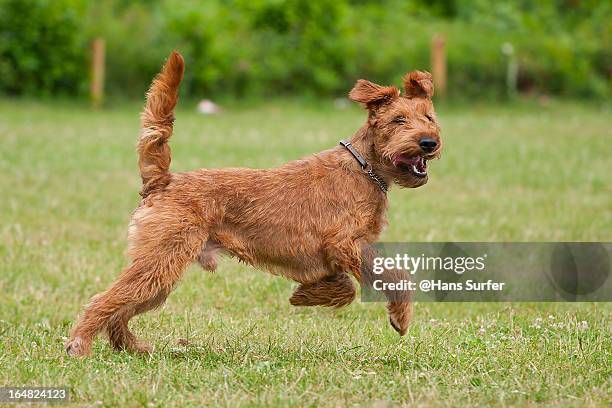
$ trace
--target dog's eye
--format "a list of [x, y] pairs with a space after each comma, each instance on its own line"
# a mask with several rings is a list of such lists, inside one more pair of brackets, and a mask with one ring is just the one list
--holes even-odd
[[430, 122], [434, 122], [433, 121], [432, 115], [431, 117], [429, 114], [426, 114], [425, 116]]
[[405, 124], [406, 122], [406, 118], [402, 116], [397, 116], [399, 117], [394, 118], [392, 122], [398, 124]]

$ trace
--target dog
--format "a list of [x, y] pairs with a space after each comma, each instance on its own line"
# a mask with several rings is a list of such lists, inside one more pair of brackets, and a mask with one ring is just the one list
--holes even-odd
[[[142, 181], [141, 202], [133, 213], [128, 230], [128, 265], [108, 289], [92, 298], [73, 328], [64, 348], [71, 357], [89, 355], [94, 337], [105, 330], [114, 349], [152, 353], [152, 347], [134, 335], [128, 327], [129, 320], [136, 315], [160, 307], [176, 285], [188, 265], [197, 261], [205, 270], [215, 271], [219, 254], [228, 254], [248, 264], [296, 281], [299, 285], [289, 300], [292, 305], [343, 307], [355, 299], [355, 289], [350, 274], [360, 283], [368, 261], [375, 253], [372, 246], [386, 224], [387, 190], [391, 184], [409, 188], [420, 187], [428, 181], [427, 162], [439, 155], [442, 147], [440, 130], [432, 104], [433, 84], [431, 73], [418, 71], [410, 72], [403, 77], [404, 95], [395, 86], [383, 86], [359, 79], [349, 94], [350, 99], [364, 106], [368, 113], [366, 122], [349, 141], [325, 151], [270, 169], [227, 168], [223, 169], [201, 169], [185, 173], [169, 173], [171, 157], [168, 141], [173, 131], [174, 113], [184, 69], [184, 59], [174, 50], [147, 93], [137, 150]], [[401, 336], [406, 333], [412, 312], [410, 300], [388, 298], [387, 308], [391, 325]]]

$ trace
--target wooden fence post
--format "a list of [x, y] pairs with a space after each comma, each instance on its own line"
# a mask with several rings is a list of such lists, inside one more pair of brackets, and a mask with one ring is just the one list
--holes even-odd
[[92, 64], [90, 93], [91, 99], [92, 108], [99, 108], [103, 102], [104, 92], [105, 68], [105, 41], [101, 38], [97, 38], [93, 40], [92, 47]]
[[435, 34], [432, 39], [431, 60], [431, 65], [432, 73], [435, 89], [435, 93], [440, 99], [444, 99], [446, 95], [447, 83], [447, 66], [445, 46], [445, 40], [443, 36], [439, 34]]
[[506, 79], [506, 85], [508, 97], [512, 98], [516, 97], [517, 93], [518, 77], [518, 73], [519, 67], [518, 60], [515, 53], [514, 47], [511, 43], [507, 42], [502, 45], [502, 53], [507, 56], [508, 60], [507, 64]]

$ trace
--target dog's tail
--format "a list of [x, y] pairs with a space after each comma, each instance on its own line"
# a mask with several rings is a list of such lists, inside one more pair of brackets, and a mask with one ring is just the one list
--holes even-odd
[[168, 140], [173, 133], [174, 109], [178, 100], [178, 88], [183, 77], [184, 67], [183, 57], [177, 52], [173, 51], [161, 71], [153, 81], [146, 97], [146, 103], [141, 116], [141, 125], [140, 136], [137, 147], [139, 158], [139, 167], [143, 185], [140, 195], [144, 198], [151, 193], [163, 189], [170, 181], [169, 167], [171, 160], [171, 155]]

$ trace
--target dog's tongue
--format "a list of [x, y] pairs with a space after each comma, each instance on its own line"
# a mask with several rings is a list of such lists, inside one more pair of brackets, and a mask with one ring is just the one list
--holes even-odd
[[426, 172], [427, 167], [426, 160], [420, 156], [414, 156], [408, 157], [403, 155], [399, 155], [401, 156], [396, 157], [393, 162], [395, 166], [400, 166], [398, 165], [403, 164], [410, 168], [413, 166], [420, 172]]

